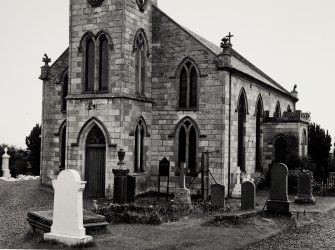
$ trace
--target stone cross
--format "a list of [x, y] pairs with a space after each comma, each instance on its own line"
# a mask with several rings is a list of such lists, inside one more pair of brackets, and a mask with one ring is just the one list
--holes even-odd
[[186, 163], [182, 162], [181, 164], [180, 171], [180, 179], [179, 188], [184, 188], [184, 189], [186, 188], [185, 181], [185, 175], [186, 167]]
[[241, 184], [240, 180], [241, 172], [240, 167], [237, 167], [236, 174], [236, 183], [232, 193], [232, 197], [236, 198], [240, 198], [241, 196]]
[[44, 240], [55, 240], [70, 246], [87, 243], [93, 240], [92, 236], [86, 235], [86, 230], [83, 225], [83, 191], [85, 187], [86, 181], [82, 181], [78, 172], [74, 170], [68, 169], [61, 172], [60, 173], [57, 180], [53, 180], [52, 183], [54, 190], [53, 223], [51, 227], [51, 232], [44, 234]]
[[2, 177], [7, 178], [11, 178], [11, 176], [9, 168], [9, 160], [10, 156], [7, 154], [8, 150], [7, 146], [4, 150], [5, 152], [3, 156], [2, 157], [2, 170], [3, 172]]

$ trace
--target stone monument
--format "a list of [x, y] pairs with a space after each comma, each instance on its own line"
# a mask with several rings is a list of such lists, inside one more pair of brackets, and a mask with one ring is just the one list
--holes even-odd
[[255, 184], [251, 181], [245, 181], [242, 183], [241, 200], [241, 210], [255, 210], [255, 205], [256, 191]]
[[241, 172], [240, 167], [237, 167], [236, 174], [236, 183], [232, 193], [232, 197], [237, 198], [241, 198]]
[[296, 197], [295, 198], [295, 202], [300, 203], [315, 203], [315, 198], [314, 198], [312, 193], [313, 189], [312, 183], [313, 181], [313, 173], [307, 170], [304, 170], [300, 172], [298, 180], [298, 192]]
[[281, 163], [277, 164], [276, 164], [272, 167], [271, 174], [271, 185], [270, 198], [267, 202], [267, 211], [273, 213], [279, 213], [290, 214], [290, 206], [291, 202], [288, 199], [288, 169], [286, 165]]
[[181, 163], [180, 172], [179, 184], [179, 188], [176, 188], [175, 191], [175, 195], [174, 200], [176, 204], [181, 205], [191, 205], [191, 199], [190, 190], [186, 188], [185, 183], [185, 177], [186, 163]]
[[92, 236], [86, 235], [86, 230], [83, 225], [83, 191], [85, 187], [86, 181], [81, 181], [80, 175], [77, 171], [68, 169], [61, 172], [60, 173], [57, 180], [53, 180], [52, 183], [54, 190], [53, 224], [52, 224], [50, 233], [44, 233], [44, 240], [55, 240], [69, 246], [74, 246], [80, 244], [85, 244], [93, 241]]
[[114, 175], [114, 185], [113, 198], [113, 202], [119, 204], [123, 204], [127, 203], [127, 197], [128, 193], [127, 188], [127, 176], [130, 170], [126, 168], [125, 165], [124, 161], [125, 153], [124, 149], [120, 148], [118, 152], [118, 157], [119, 161], [117, 164], [118, 168], [117, 169], [113, 169], [112, 171]]
[[213, 207], [218, 208], [224, 208], [225, 206], [225, 187], [222, 185], [218, 184], [215, 184], [211, 185], [211, 203]]
[[2, 157], [2, 177], [7, 178], [11, 178], [11, 176], [9, 168], [9, 160], [10, 156], [6, 153], [8, 152], [7, 146], [4, 150], [5, 152], [3, 156]]

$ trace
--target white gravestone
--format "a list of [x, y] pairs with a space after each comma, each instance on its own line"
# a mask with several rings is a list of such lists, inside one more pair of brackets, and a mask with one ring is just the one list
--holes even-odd
[[9, 168], [9, 160], [10, 156], [7, 153], [8, 150], [7, 147], [4, 150], [5, 152], [3, 156], [2, 157], [2, 170], [3, 172], [2, 177], [7, 178], [11, 178], [11, 176]]
[[83, 225], [83, 191], [85, 187], [86, 181], [82, 181], [78, 172], [74, 170], [63, 170], [59, 175], [57, 180], [53, 180], [52, 182], [54, 190], [54, 198], [53, 221], [51, 228], [51, 232], [44, 234], [44, 240], [55, 240], [70, 246], [89, 243], [93, 240], [92, 236], [86, 235], [86, 230]]
[[241, 183], [240, 179], [241, 173], [240, 167], [237, 167], [236, 174], [236, 183], [232, 193], [232, 197], [237, 198], [241, 198]]

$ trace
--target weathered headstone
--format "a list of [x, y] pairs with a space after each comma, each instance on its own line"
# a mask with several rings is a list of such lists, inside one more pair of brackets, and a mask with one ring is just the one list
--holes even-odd
[[83, 225], [83, 191], [85, 187], [86, 181], [81, 181], [80, 175], [77, 171], [68, 169], [63, 171], [59, 174], [58, 179], [52, 181], [54, 192], [53, 223], [51, 227], [51, 232], [44, 234], [44, 240], [55, 240], [70, 246], [89, 243], [93, 240], [92, 236], [86, 235], [86, 230]]
[[288, 169], [285, 164], [279, 163], [280, 164], [276, 164], [272, 167], [271, 174], [271, 185], [270, 198], [267, 202], [267, 210], [268, 212], [277, 213], [282, 213], [289, 214], [290, 212], [290, 202], [288, 199]]
[[255, 205], [256, 191], [255, 184], [251, 181], [245, 181], [242, 183], [241, 198], [241, 210], [253, 210], [255, 209]]
[[237, 167], [236, 174], [236, 183], [232, 193], [232, 197], [237, 198], [241, 198], [241, 182], [240, 180], [241, 176], [241, 172], [240, 167]]
[[212, 185], [211, 186], [211, 205], [216, 208], [224, 208], [225, 206], [225, 187], [222, 185], [218, 184], [214, 184]]
[[296, 197], [295, 198], [295, 202], [302, 203], [315, 203], [315, 198], [314, 198], [312, 193], [313, 189], [312, 183], [313, 181], [313, 173], [307, 170], [304, 170], [300, 172], [298, 179], [298, 192]]
[[159, 163], [159, 167], [158, 184], [158, 200], [160, 195], [161, 177], [167, 177], [166, 194], [166, 199], [168, 200], [169, 191], [170, 173], [170, 161], [165, 158], [167, 157], [164, 157]]
[[11, 178], [11, 176], [9, 168], [9, 160], [10, 156], [6, 153], [8, 152], [7, 146], [4, 150], [5, 152], [3, 156], [2, 157], [2, 177], [7, 178]]
[[179, 188], [177, 188], [175, 189], [174, 200], [176, 204], [181, 205], [191, 205], [191, 199], [190, 190], [185, 187], [185, 170], [186, 164], [184, 163], [182, 163], [180, 169], [181, 167], [179, 182]]

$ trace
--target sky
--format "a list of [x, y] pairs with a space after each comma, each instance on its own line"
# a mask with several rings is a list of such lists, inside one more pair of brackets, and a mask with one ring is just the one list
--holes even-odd
[[[205, 1], [197, 0], [158, 0], [158, 7], [179, 23], [216, 44], [220, 45], [220, 40], [230, 32], [234, 35], [232, 39], [233, 48], [290, 92], [297, 83], [300, 100], [297, 104], [297, 109], [307, 112], [311, 112], [312, 122], [319, 124], [334, 138], [335, 134], [335, 119], [333, 98], [335, 98], [335, 78], [332, 74], [335, 68], [335, 0], [209, 0]], [[2, 33], [0, 41], [0, 105], [1, 109], [0, 122], [0, 142], [25, 148], [25, 140], [36, 123], [41, 123], [42, 95], [42, 81], [38, 79], [44, 52], [55, 61], [62, 52], [68, 47], [69, 21], [69, 0], [12, 0], [1, 3], [2, 10], [0, 17], [0, 29]]]

